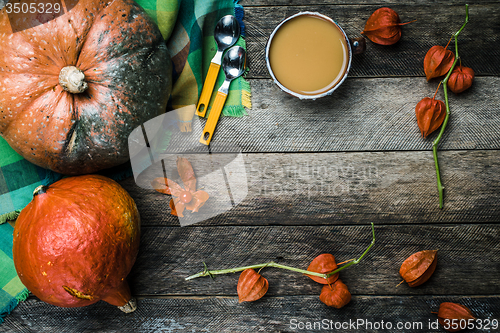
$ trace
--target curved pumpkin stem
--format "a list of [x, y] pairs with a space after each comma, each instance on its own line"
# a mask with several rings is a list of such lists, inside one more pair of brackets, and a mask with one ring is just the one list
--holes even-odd
[[46, 192], [48, 188], [48, 187], [49, 186], [41, 185], [36, 188], [35, 189], [33, 193], [33, 197], [39, 194], [41, 194], [46, 193]]

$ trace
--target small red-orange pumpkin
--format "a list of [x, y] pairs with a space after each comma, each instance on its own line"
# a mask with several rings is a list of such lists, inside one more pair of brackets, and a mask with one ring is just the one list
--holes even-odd
[[8, 13], [8, 6], [0, 11], [0, 134], [10, 146], [30, 162], [61, 173], [71, 175], [90, 173], [124, 163], [129, 159], [128, 137], [132, 130], [146, 121], [157, 116], [165, 111], [170, 92], [172, 67], [167, 48], [159, 29], [143, 10], [132, 0], [67, 0], [62, 2], [65, 13], [57, 17], [26, 13], [18, 17]]
[[140, 220], [137, 208], [132, 198], [118, 183], [106, 177], [97, 175], [85, 175], [65, 178], [47, 187], [41, 186], [35, 190], [33, 199], [22, 211], [14, 225], [13, 258], [17, 272], [22, 283], [36, 296], [45, 302], [62, 307], [79, 307], [89, 305], [101, 300], [120, 307], [124, 312], [136, 310], [126, 278], [135, 261], [138, 252], [140, 237]]

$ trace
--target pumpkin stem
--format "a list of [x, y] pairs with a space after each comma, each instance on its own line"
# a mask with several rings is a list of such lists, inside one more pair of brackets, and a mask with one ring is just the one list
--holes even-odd
[[85, 81], [85, 76], [83, 72], [78, 68], [74, 66], [66, 66], [61, 69], [59, 76], [59, 83], [64, 90], [74, 94], [82, 93], [88, 88], [88, 84]]
[[33, 196], [35, 196], [39, 194], [43, 194], [47, 192], [48, 186], [42, 185], [41, 185], [36, 188], [35, 189], [33, 193]]
[[126, 304], [122, 306], [118, 306], [118, 308], [122, 311], [126, 313], [130, 313], [135, 311], [137, 309], [137, 305], [136, 300], [133, 296]]

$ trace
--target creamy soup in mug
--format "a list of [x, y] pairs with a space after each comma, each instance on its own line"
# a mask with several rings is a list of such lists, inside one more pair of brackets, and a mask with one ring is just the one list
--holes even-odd
[[349, 67], [349, 46], [344, 33], [334, 22], [320, 15], [311, 13], [293, 17], [282, 24], [275, 32], [268, 46], [268, 63], [275, 78], [281, 85], [293, 92], [303, 95], [318, 95], [327, 92], [337, 85], [344, 77]]

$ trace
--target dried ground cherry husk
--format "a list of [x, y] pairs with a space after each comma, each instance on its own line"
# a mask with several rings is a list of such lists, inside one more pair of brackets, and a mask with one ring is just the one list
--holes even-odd
[[437, 100], [433, 98], [425, 97], [417, 104], [415, 109], [417, 121], [419, 127], [422, 135], [425, 138], [441, 126], [445, 118], [446, 114], [446, 107], [444, 102]]
[[455, 67], [450, 76], [448, 80], [447, 85], [453, 92], [457, 94], [462, 92], [471, 87], [475, 74], [473, 70], [470, 68], [460, 65]]
[[[456, 332], [461, 330], [464, 326], [460, 324], [465, 322], [465, 326], [469, 325], [469, 320], [474, 320], [476, 319], [470, 310], [466, 307], [460, 304], [449, 302], [442, 302], [440, 306], [438, 313], [438, 320], [443, 327], [447, 327], [446, 330], [450, 332]], [[457, 327], [454, 327], [453, 322], [457, 323]]]
[[240, 275], [237, 286], [237, 291], [239, 298], [239, 303], [247, 301], [249, 302], [257, 300], [264, 296], [267, 291], [269, 286], [268, 281], [253, 269], [245, 269]]
[[321, 292], [320, 296], [320, 300], [327, 305], [339, 309], [349, 303], [351, 299], [351, 295], [346, 285], [338, 278], [333, 284], [329, 285], [324, 285]]
[[424, 70], [426, 77], [428, 81], [433, 78], [443, 76], [449, 71], [452, 66], [455, 59], [453, 52], [447, 49], [448, 44], [445, 48], [437, 45], [430, 48], [426, 54], [424, 60]]
[[387, 7], [377, 9], [367, 20], [364, 30], [360, 33], [365, 35], [373, 42], [382, 45], [391, 45], [396, 43], [401, 38], [401, 26], [411, 22], [404, 23], [400, 23], [399, 15], [393, 10]]
[[197, 181], [191, 163], [186, 158], [178, 157], [177, 160], [177, 170], [184, 184], [184, 188], [170, 179], [163, 177], [155, 178], [151, 183], [154, 189], [158, 192], [173, 196], [169, 203], [172, 215], [180, 217], [184, 217], [183, 213], [185, 209], [189, 210], [195, 213], [202, 207], [209, 198], [208, 193], [202, 190], [196, 190], [196, 183]]
[[431, 276], [436, 268], [437, 260], [437, 250], [426, 250], [415, 253], [406, 259], [402, 264], [399, 272], [402, 278], [407, 282], [410, 287], [415, 287], [422, 284], [428, 280]]
[[[331, 272], [337, 269], [338, 267], [336, 263], [335, 258], [332, 254], [325, 253], [318, 256], [312, 261], [307, 269], [308, 271], [326, 274]], [[321, 277], [310, 275], [306, 275], [315, 281], [322, 284], [334, 283], [339, 277], [339, 272], [331, 276], [327, 279]]]

